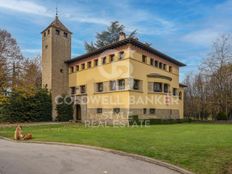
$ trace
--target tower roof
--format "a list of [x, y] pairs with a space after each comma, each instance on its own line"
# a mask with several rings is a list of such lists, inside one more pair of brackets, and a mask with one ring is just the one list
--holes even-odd
[[67, 32], [72, 34], [73, 33], [69, 31], [67, 27], [66, 28], [64, 24], [62, 24], [62, 23], [59, 19], [57, 15], [56, 16], [54, 21], [50, 23], [51, 24], [40, 33], [42, 33], [49, 28], [52, 27], [59, 29], [60, 29]]

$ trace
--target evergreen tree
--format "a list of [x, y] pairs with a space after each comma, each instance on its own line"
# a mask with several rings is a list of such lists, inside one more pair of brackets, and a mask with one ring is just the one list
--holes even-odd
[[[96, 38], [96, 43], [90, 42], [91, 43], [85, 42], [85, 48], [87, 52], [90, 52], [102, 47], [113, 43], [119, 40], [119, 34], [120, 32], [124, 32], [125, 28], [125, 26], [121, 24], [117, 21], [113, 21], [110, 26], [108, 26], [106, 30], [99, 33], [97, 33]], [[130, 33], [128, 37], [135, 37], [136, 33], [136, 30], [134, 30], [134, 31]]]

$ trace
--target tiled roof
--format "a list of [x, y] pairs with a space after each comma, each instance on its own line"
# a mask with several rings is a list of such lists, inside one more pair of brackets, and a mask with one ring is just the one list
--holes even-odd
[[60, 29], [69, 33], [72, 33], [66, 28], [68, 27], [65, 27], [59, 19], [58, 16], [56, 16], [54, 21], [45, 29], [40, 33], [42, 33], [46, 30], [51, 27], [56, 27], [54, 28]]
[[131, 44], [149, 52], [158, 56], [162, 58], [179, 66], [186, 66], [185, 64], [180, 62], [173, 58], [151, 47], [141, 42], [136, 39], [132, 38], [128, 38], [126, 39], [112, 43], [112, 44], [105, 46], [96, 50], [82, 55], [71, 59], [65, 62], [66, 63], [72, 63], [76, 61], [84, 59], [95, 55], [100, 54], [105, 51], [107, 50], [116, 48], [127, 44]]

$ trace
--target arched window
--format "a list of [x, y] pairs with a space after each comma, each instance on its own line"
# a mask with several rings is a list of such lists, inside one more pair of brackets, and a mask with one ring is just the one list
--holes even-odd
[[182, 100], [182, 92], [179, 92], [179, 99]]

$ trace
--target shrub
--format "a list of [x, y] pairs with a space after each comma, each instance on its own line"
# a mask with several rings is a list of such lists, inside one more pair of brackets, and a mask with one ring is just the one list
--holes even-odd
[[228, 118], [226, 114], [227, 113], [222, 112], [219, 112], [217, 115], [216, 119], [219, 120], [228, 120]]
[[[62, 104], [58, 104], [56, 105], [57, 115], [56, 120], [59, 121], [66, 121], [73, 120], [73, 104], [67, 104], [71, 101], [67, 101], [67, 103], [63, 101], [64, 100], [60, 98], [59, 100], [60, 101], [58, 102]], [[64, 99], [64, 94], [63, 97]]]
[[46, 89], [37, 89], [34, 95], [29, 96], [22, 92], [17, 91], [13, 91], [9, 96], [7, 102], [1, 105], [1, 107], [0, 114], [3, 120], [9, 122], [22, 122], [43, 121], [50, 121], [52, 120], [51, 111], [51, 99], [50, 95]]

